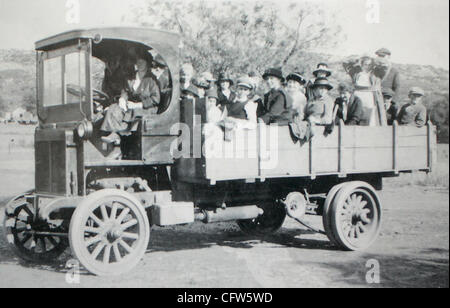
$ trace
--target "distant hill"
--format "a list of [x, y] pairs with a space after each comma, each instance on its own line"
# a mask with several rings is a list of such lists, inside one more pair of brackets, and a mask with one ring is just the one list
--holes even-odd
[[[12, 50], [0, 50], [0, 118], [3, 112], [12, 111], [18, 107], [22, 107], [35, 114], [36, 81], [35, 80], [35, 52], [26, 50]], [[413, 86], [421, 86], [427, 93], [425, 100], [425, 104], [431, 113], [436, 118], [435, 122], [440, 122], [441, 140], [448, 143], [448, 117], [449, 95], [449, 71], [431, 66], [427, 66], [411, 64], [395, 64], [401, 75], [401, 97], [407, 100], [407, 93], [409, 88]], [[299, 69], [305, 72], [308, 77], [312, 78], [308, 73], [313, 71], [317, 63], [322, 62], [327, 62], [332, 70], [333, 74], [330, 79], [334, 84], [344, 81], [350, 82], [350, 77], [342, 70], [342, 64], [343, 58], [324, 54], [312, 53], [306, 53], [301, 55], [302, 63], [289, 64], [283, 68], [285, 72], [291, 71], [295, 69]], [[335, 89], [332, 94], [337, 94]]]
[[12, 111], [18, 107], [22, 107], [35, 113], [36, 82], [35, 78], [36, 74], [35, 65], [35, 54], [33, 51], [13, 50], [0, 50], [0, 113], [8, 111]]

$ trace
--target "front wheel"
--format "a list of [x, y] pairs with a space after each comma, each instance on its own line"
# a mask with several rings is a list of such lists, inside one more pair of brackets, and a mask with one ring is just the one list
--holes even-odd
[[333, 200], [329, 209], [324, 215], [328, 215], [328, 228], [329, 237], [333, 239], [342, 249], [358, 251], [366, 249], [377, 239], [381, 226], [381, 205], [378, 197], [373, 187], [365, 182], [356, 181], [347, 183], [341, 186]]
[[3, 224], [3, 228], [7, 242], [19, 257], [27, 261], [37, 263], [50, 263], [55, 262], [68, 246], [67, 238], [52, 235], [51, 233], [66, 233], [67, 231], [60, 225], [56, 225], [41, 220], [37, 217], [35, 209], [32, 203], [33, 197], [33, 192], [31, 191], [13, 198], [5, 207], [5, 214]]
[[245, 233], [251, 235], [265, 235], [273, 233], [280, 229], [283, 224], [286, 217], [286, 211], [285, 207], [281, 202], [277, 201], [269, 201], [256, 205], [262, 209], [263, 209], [264, 213], [256, 218], [247, 220], [238, 220], [237, 223], [241, 230]]
[[129, 271], [140, 261], [146, 251], [149, 242], [150, 232], [149, 222], [145, 210], [137, 199], [130, 194], [123, 191], [112, 189], [104, 189], [89, 195], [76, 209], [71, 220], [69, 234], [70, 245], [73, 253], [87, 270], [92, 273], [101, 276], [118, 275]]

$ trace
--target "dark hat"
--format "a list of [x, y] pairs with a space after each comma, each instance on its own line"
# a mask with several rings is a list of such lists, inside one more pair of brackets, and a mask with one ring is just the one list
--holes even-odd
[[151, 53], [145, 50], [140, 50], [140, 51], [136, 53], [136, 60], [139, 59], [143, 59], [147, 61], [148, 66], [152, 65], [153, 61], [153, 57]]
[[163, 68], [167, 67], [166, 63], [165, 62], [161, 56], [159, 55], [161, 54], [157, 54], [154, 59], [153, 62], [153, 66], [155, 67], [159, 67]]
[[196, 97], [200, 97], [199, 96], [197, 88], [194, 85], [190, 84], [188, 88], [184, 89], [181, 90], [182, 94], [190, 94]]
[[322, 86], [327, 87], [328, 90], [331, 90], [333, 87], [329, 82], [327, 78], [321, 77], [320, 78], [316, 78], [313, 85], [311, 86], [314, 88], [319, 87], [317, 86]]
[[216, 98], [218, 101], [218, 96], [217, 89], [214, 87], [210, 88], [210, 89], [206, 91], [206, 95], [204, 96], [209, 97]]
[[263, 79], [265, 80], [268, 78], [266, 77], [273, 76], [279, 78], [283, 83], [285, 79], [284, 80], [283, 74], [281, 68], [270, 68], [266, 70], [263, 75]]
[[230, 74], [226, 72], [223, 72], [219, 74], [218, 83], [222, 83], [220, 82], [225, 81], [231, 82], [230, 83], [232, 86], [234, 83], [232, 78]]
[[378, 49], [375, 53], [377, 55], [381, 55], [379, 56], [386, 55], [391, 55], [391, 52], [386, 48], [382, 48]]
[[300, 73], [296, 72], [292, 73], [290, 73], [286, 78], [287, 81], [292, 80], [296, 81], [303, 85], [306, 84], [306, 80]]
[[383, 88], [382, 91], [383, 96], [385, 96], [394, 97], [395, 93], [394, 92], [391, 88]]
[[318, 73], [320, 72], [324, 72], [328, 78], [330, 76], [332, 72], [329, 69], [327, 64], [322, 62], [318, 64], [317, 65], [316, 69], [317, 70], [313, 71], [313, 75], [317, 77]]
[[252, 85], [254, 84], [250, 77], [246, 76], [241, 76], [237, 81], [237, 86], [239, 86], [247, 88], [251, 90], [252, 90], [254, 86]]

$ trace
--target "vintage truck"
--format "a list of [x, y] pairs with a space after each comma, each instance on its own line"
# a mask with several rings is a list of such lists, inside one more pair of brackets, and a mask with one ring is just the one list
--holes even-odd
[[[431, 171], [436, 149], [435, 127], [430, 122], [423, 128], [395, 125], [380, 127], [370, 127], [337, 125], [331, 134], [323, 134], [325, 128], [318, 126], [314, 137], [306, 143], [296, 142], [291, 136], [288, 126], [263, 124], [234, 132], [226, 138], [214, 138], [214, 148], [207, 147], [208, 141], [201, 100], [180, 100], [179, 79], [180, 40], [177, 34], [142, 28], [101, 28], [66, 32], [36, 42], [37, 76], [37, 106], [39, 125], [35, 132], [35, 189], [14, 198], [6, 205], [4, 226], [8, 243], [24, 259], [35, 262], [53, 261], [70, 246], [73, 254], [88, 271], [97, 275], [118, 275], [135, 267], [148, 249], [151, 225], [164, 226], [200, 222], [236, 221], [242, 231], [256, 236], [274, 232], [280, 228], [288, 215], [314, 231], [325, 233], [333, 244], [345, 250], [363, 250], [375, 241], [380, 229], [382, 209], [376, 190], [382, 190], [382, 177], [394, 177], [403, 172]], [[109, 159], [108, 154], [118, 146], [102, 143], [97, 120], [101, 114], [95, 106], [105, 104], [110, 98], [95, 86], [95, 79], [102, 71], [97, 69], [115, 52], [125, 59], [135, 49], [161, 55], [166, 63], [170, 79], [170, 89], [165, 108], [156, 113], [142, 115], [137, 132], [121, 139], [122, 159]], [[322, 215], [324, 231], [312, 227], [304, 219], [304, 215]]]

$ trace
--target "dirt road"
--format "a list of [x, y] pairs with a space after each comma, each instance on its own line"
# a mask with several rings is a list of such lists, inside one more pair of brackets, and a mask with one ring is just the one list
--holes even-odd
[[[384, 209], [384, 221], [381, 236], [371, 249], [363, 253], [337, 251], [331, 246], [325, 236], [310, 233], [292, 220], [287, 219], [282, 229], [274, 235], [262, 239], [245, 237], [232, 222], [208, 225], [198, 224], [187, 226], [153, 229], [148, 251], [139, 265], [131, 272], [120, 277], [104, 278], [81, 274], [79, 284], [69, 284], [65, 281], [67, 270], [64, 262], [71, 258], [68, 253], [57, 266], [44, 266], [25, 263], [17, 259], [7, 247], [3, 238], [0, 242], [0, 287], [355, 287], [448, 287], [449, 263], [449, 223], [448, 190], [429, 190], [417, 187], [407, 187], [396, 191], [388, 188], [381, 193]], [[380, 266], [380, 284], [370, 284], [366, 283], [367, 260], [376, 259]], [[310, 223], [321, 228], [320, 217], [310, 217]]]

